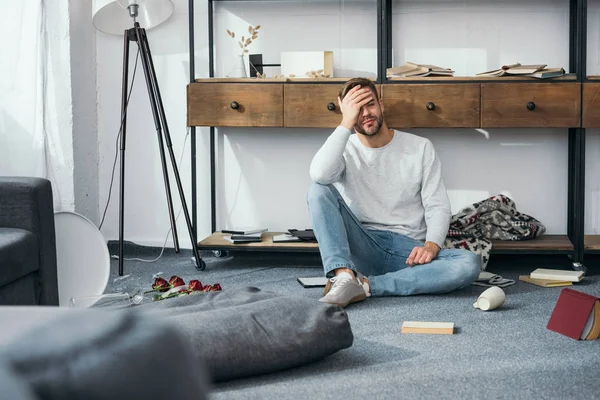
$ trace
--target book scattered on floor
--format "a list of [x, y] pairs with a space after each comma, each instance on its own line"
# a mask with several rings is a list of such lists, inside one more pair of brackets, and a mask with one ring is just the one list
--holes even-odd
[[238, 234], [224, 235], [224, 239], [233, 243], [234, 244], [241, 244], [248, 243], [261, 242], [262, 238], [263, 232], [256, 232], [258, 233], [244, 234]]
[[584, 272], [582, 271], [569, 270], [549, 269], [539, 268], [530, 273], [530, 277], [535, 279], [539, 279], [559, 281], [580, 282], [584, 277]]
[[512, 279], [507, 279], [497, 274], [492, 273], [487, 271], [481, 271], [477, 279], [471, 285], [487, 287], [496, 286], [501, 288], [509, 286], [515, 284], [515, 281]]
[[404, 321], [402, 325], [401, 332], [404, 333], [429, 334], [454, 334], [454, 322], [439, 322], [417, 321]]
[[265, 228], [255, 227], [239, 227], [241, 228], [224, 229], [220, 232], [224, 233], [235, 234], [245, 235], [263, 232], [265, 232], [269, 229]]
[[562, 67], [558, 68], [547, 68], [546, 64], [523, 65], [518, 62], [514, 64], [505, 65], [498, 69], [479, 73], [476, 75], [483, 77], [499, 77], [507, 75], [520, 76], [533, 77], [543, 79], [551, 78], [564, 75], [565, 71]]
[[274, 235], [272, 239], [273, 243], [292, 243], [303, 242], [300, 238], [289, 233], [282, 233], [284, 234]]
[[405, 62], [403, 66], [389, 68], [385, 71], [388, 78], [399, 77], [414, 77], [437, 76], [454, 76], [454, 71], [452, 69], [439, 67], [435, 65], [425, 64], [418, 64], [410, 62]]
[[532, 278], [528, 275], [519, 276], [519, 280], [525, 282], [533, 284], [538, 286], [545, 287], [556, 287], [569, 286], [573, 285], [571, 281], [564, 281], [554, 280], [540, 279]]
[[302, 286], [306, 288], [317, 287], [325, 287], [328, 280], [328, 278], [324, 277], [298, 277], [297, 280]]
[[566, 336], [576, 340], [596, 340], [600, 335], [600, 298], [592, 295], [569, 288], [564, 288], [561, 292], [548, 322], [547, 329]]

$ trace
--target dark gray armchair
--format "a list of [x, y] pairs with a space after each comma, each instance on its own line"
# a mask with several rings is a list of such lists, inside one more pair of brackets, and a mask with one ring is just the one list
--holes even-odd
[[29, 177], [0, 177], [0, 305], [58, 305], [57, 261], [52, 188], [49, 180]]

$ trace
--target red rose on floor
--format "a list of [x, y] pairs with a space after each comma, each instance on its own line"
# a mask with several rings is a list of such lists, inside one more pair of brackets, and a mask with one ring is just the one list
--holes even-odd
[[201, 290], [204, 292], [222, 291], [221, 285], [217, 283], [217, 284], [211, 285], [207, 285]]
[[153, 290], [163, 292], [167, 291], [170, 287], [170, 284], [164, 278], [160, 277], [156, 278], [152, 287]]
[[185, 281], [181, 278], [177, 276], [172, 276], [169, 281], [170, 286], [172, 287], [185, 286]]
[[191, 280], [188, 285], [188, 289], [191, 291], [201, 291], [203, 290], [203, 286], [201, 282], [198, 280]]

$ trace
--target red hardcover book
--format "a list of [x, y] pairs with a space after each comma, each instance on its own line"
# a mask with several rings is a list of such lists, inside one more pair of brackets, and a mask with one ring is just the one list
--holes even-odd
[[582, 333], [593, 310], [595, 303], [600, 298], [569, 288], [564, 288], [561, 292], [547, 325], [547, 329], [572, 338], [580, 341]]

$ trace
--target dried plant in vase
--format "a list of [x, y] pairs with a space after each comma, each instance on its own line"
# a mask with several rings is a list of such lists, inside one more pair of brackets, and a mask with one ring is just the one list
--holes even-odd
[[[249, 52], [248, 47], [253, 41], [257, 39], [260, 27], [260, 25], [254, 26], [249, 25], [248, 30], [249, 36], [246, 38], [245, 36], [241, 36], [241, 39], [237, 41], [240, 48], [242, 50], [241, 55]], [[228, 35], [235, 40], [236, 34], [228, 29], [227, 30]]]
[[[244, 55], [249, 52], [248, 47], [253, 41], [257, 39], [260, 27], [260, 25], [254, 26], [250, 25], [248, 28], [248, 32], [249, 36], [242, 36], [238, 41], [236, 38], [236, 33], [228, 29], [227, 28], [227, 33], [232, 39], [237, 40], [237, 43], [241, 50], [239, 57], [241, 65], [245, 65], [243, 59]], [[246, 77], [245, 68], [244, 66], [243, 71], [238, 71], [238, 77]], [[251, 63], [250, 66], [256, 69]]]

